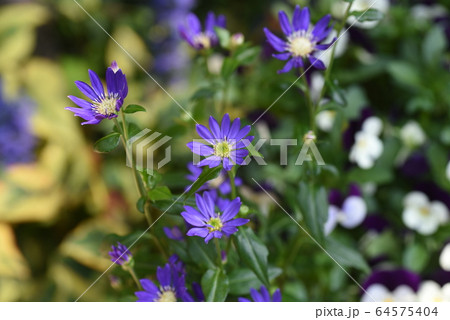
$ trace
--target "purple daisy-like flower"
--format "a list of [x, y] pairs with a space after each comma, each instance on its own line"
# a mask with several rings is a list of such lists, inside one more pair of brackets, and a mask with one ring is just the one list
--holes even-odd
[[[225, 170], [222, 170], [218, 177], [215, 179], [208, 181], [202, 186], [198, 190], [198, 191], [218, 189], [221, 194], [225, 195], [231, 193], [231, 185], [230, 180]], [[202, 172], [202, 169], [189, 162], [188, 167], [190, 174], [186, 176], [187, 179], [193, 182], [197, 180]], [[238, 177], [235, 177], [235, 186], [237, 187], [242, 185], [242, 179]]]
[[[281, 302], [281, 294], [280, 289], [278, 289], [273, 293], [272, 298], [269, 292], [265, 286], [261, 286], [260, 290], [259, 291], [255, 289], [252, 288], [250, 291], [251, 298], [253, 299], [253, 302]], [[240, 302], [252, 302], [252, 301], [246, 298], [241, 297], [237, 300]]]
[[310, 27], [310, 12], [308, 7], [302, 9], [297, 5], [295, 8], [291, 24], [284, 10], [279, 12], [279, 17], [281, 28], [287, 40], [283, 40], [276, 36], [266, 28], [263, 28], [268, 41], [271, 45], [278, 53], [272, 55], [277, 59], [285, 61], [288, 60], [284, 68], [278, 71], [278, 73], [285, 73], [289, 71], [293, 68], [304, 68], [305, 64], [304, 60], [308, 59], [310, 64], [318, 69], [326, 69], [324, 63], [314, 55], [319, 51], [326, 50], [334, 43], [334, 40], [327, 44], [322, 43], [329, 35], [332, 30], [332, 26], [329, 26], [331, 16], [327, 15], [320, 19], [312, 30]]
[[188, 14], [186, 19], [186, 23], [179, 25], [178, 29], [181, 36], [190, 46], [197, 50], [208, 49], [217, 45], [218, 43], [218, 38], [216, 33], [213, 27], [220, 27], [225, 28], [226, 24], [225, 16], [221, 15], [215, 16], [214, 12], [208, 12], [205, 22], [205, 28], [203, 32], [202, 30], [201, 23], [197, 16], [192, 13]]
[[245, 224], [249, 222], [249, 219], [239, 218], [233, 219], [238, 213], [241, 206], [241, 202], [239, 197], [231, 201], [222, 209], [216, 210], [216, 206], [212, 195], [207, 191], [201, 196], [196, 193], [196, 202], [198, 210], [195, 209], [189, 206], [184, 206], [184, 210], [181, 214], [186, 221], [193, 226], [187, 233], [188, 236], [197, 236], [205, 238], [205, 242], [208, 243], [213, 238], [220, 238], [224, 235], [229, 236], [238, 231], [237, 227]]
[[159, 287], [152, 281], [148, 279], [141, 279], [140, 282], [144, 291], [134, 292], [138, 299], [137, 302], [167, 302], [188, 301], [194, 300], [189, 295], [185, 286], [185, 281], [184, 274], [180, 274], [178, 270], [169, 264], [167, 264], [163, 267], [158, 267], [156, 276], [159, 283]]
[[79, 90], [91, 101], [87, 101], [74, 96], [68, 96], [72, 101], [81, 108], [71, 107], [66, 107], [66, 109], [74, 112], [74, 115], [82, 118], [87, 121], [81, 124], [99, 124], [104, 118], [109, 119], [116, 118], [119, 111], [128, 93], [128, 87], [126, 77], [115, 61], [114, 61], [106, 71], [106, 81], [107, 87], [106, 94], [99, 76], [93, 71], [89, 69], [89, 75], [91, 83], [91, 86], [84, 82], [80, 81], [76, 81], [75, 83]]
[[234, 164], [241, 165], [245, 163], [244, 159], [249, 153], [246, 147], [250, 144], [254, 137], [250, 136], [246, 137], [252, 127], [248, 125], [241, 129], [240, 119], [236, 118], [231, 124], [229, 115], [225, 114], [222, 119], [221, 125], [211, 116], [209, 119], [209, 129], [202, 125], [197, 124], [196, 128], [198, 133], [210, 146], [198, 141], [194, 141], [187, 144], [193, 153], [206, 157], [197, 164], [199, 167], [208, 165], [211, 168], [219, 166], [221, 163], [226, 171], [230, 171]]
[[128, 248], [124, 245], [119, 242], [117, 242], [117, 246], [111, 246], [111, 251], [107, 253], [111, 256], [111, 261], [117, 264], [122, 266], [127, 264], [131, 261], [132, 257], [132, 255]]

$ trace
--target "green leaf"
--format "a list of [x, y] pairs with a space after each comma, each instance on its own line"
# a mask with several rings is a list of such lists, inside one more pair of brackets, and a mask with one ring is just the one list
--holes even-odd
[[142, 213], [146, 212], [145, 211], [144, 206], [145, 208], [146, 198], [144, 197], [140, 197], [137, 202], [136, 205], [137, 210]]
[[124, 113], [130, 114], [138, 112], [146, 112], [146, 109], [143, 107], [139, 105], [131, 104], [132, 105], [128, 105], [124, 110]]
[[95, 142], [94, 147], [95, 151], [103, 153], [109, 152], [116, 148], [118, 146], [120, 139], [120, 134], [116, 132], [113, 132]]
[[215, 95], [215, 91], [212, 89], [208, 87], [204, 87], [199, 89], [191, 96], [190, 100], [197, 100], [202, 99], [211, 98]]
[[206, 302], [221, 302], [225, 301], [229, 291], [229, 283], [228, 279], [223, 270], [218, 268], [214, 268], [216, 269], [211, 269], [206, 272], [203, 276], [201, 280], [201, 284], [205, 297]]
[[223, 48], [227, 48], [229, 47], [230, 39], [230, 32], [227, 30], [223, 28], [219, 27], [214, 27], [214, 28], [219, 39], [220, 46]]
[[300, 208], [306, 224], [312, 235], [319, 243], [323, 243], [324, 237], [324, 226], [326, 221], [328, 217], [328, 200], [327, 194], [325, 188], [321, 187], [317, 189], [302, 182], [300, 185], [298, 197]]
[[165, 200], [169, 200], [172, 199], [172, 194], [170, 190], [167, 186], [158, 186], [148, 192], [149, 199], [154, 202], [157, 201]]
[[196, 191], [208, 181], [217, 178], [217, 177], [222, 169], [222, 168], [223, 167], [220, 166], [213, 168], [204, 168], [201, 174], [190, 188], [188, 192], [187, 191], [183, 199], [186, 199], [193, 195]]
[[187, 242], [188, 246], [188, 254], [192, 260], [199, 266], [203, 267], [206, 269], [212, 269], [216, 267], [215, 262], [217, 260], [216, 253], [215, 249], [213, 245], [209, 245], [204, 242], [204, 240], [199, 237], [188, 237]]
[[353, 267], [367, 273], [370, 272], [370, 268], [360, 253], [354, 249], [339, 242], [333, 239], [328, 239], [326, 243], [325, 249], [333, 258], [337, 262], [343, 267]]
[[142, 131], [140, 127], [136, 124], [132, 122], [128, 122], [127, 124], [128, 132], [128, 137], [129, 139], [140, 133]]
[[388, 65], [387, 69], [393, 78], [401, 84], [408, 86], [417, 87], [421, 87], [421, 77], [414, 66], [409, 63], [405, 62], [395, 61], [397, 62], [392, 62]]
[[347, 175], [347, 181], [354, 181], [360, 183], [373, 182], [371, 183], [381, 184], [391, 182], [394, 177], [392, 171], [387, 168], [379, 167], [376, 166], [370, 169], [366, 169], [356, 168], [351, 170]]
[[[237, 295], [244, 295], [249, 293], [251, 288], [259, 289], [263, 284], [250, 269], [239, 269], [233, 271], [229, 276], [229, 282], [230, 294]], [[281, 268], [269, 267], [268, 272], [270, 282], [271, 281], [280, 275], [282, 272]]]
[[223, 78], [229, 78], [237, 68], [239, 66], [239, 62], [235, 59], [232, 57], [227, 57], [226, 59], [225, 57], [221, 70], [221, 74]]
[[441, 27], [435, 25], [428, 33], [423, 41], [422, 50], [423, 57], [427, 64], [432, 65], [440, 65], [442, 61], [443, 56], [447, 47], [447, 43], [445, 34]]
[[269, 285], [269, 280], [267, 267], [268, 249], [261, 240], [257, 238], [252, 229], [248, 228], [241, 228], [237, 234], [235, 241], [238, 253], [241, 259], [254, 273], [267, 288]]
[[249, 64], [250, 63], [254, 61], [259, 55], [261, 51], [260, 47], [255, 46], [255, 47], [246, 48], [244, 47], [236, 52], [234, 56], [238, 64], [243, 65]]
[[359, 22], [372, 21], [378, 21], [383, 19], [385, 15], [381, 12], [375, 9], [372, 8], [366, 11], [352, 11], [349, 16], [355, 16]]
[[428, 262], [429, 256], [427, 249], [422, 245], [417, 243], [407, 247], [403, 255], [403, 265], [407, 268], [415, 272], [421, 272], [424, 268]]

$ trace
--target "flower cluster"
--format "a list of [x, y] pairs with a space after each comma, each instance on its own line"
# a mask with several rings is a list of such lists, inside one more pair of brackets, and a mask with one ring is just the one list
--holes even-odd
[[383, 151], [383, 144], [379, 137], [382, 130], [382, 122], [379, 118], [375, 117], [370, 117], [363, 123], [361, 131], [357, 132], [355, 136], [355, 143], [351, 149], [349, 157], [351, 161], [356, 163], [359, 167], [364, 169], [368, 169], [374, 166], [375, 161], [380, 157]]
[[225, 28], [226, 24], [225, 16], [221, 15], [217, 16], [212, 12], [208, 12], [205, 23], [204, 30], [202, 29], [200, 21], [196, 15], [192, 13], [188, 14], [185, 24], [181, 24], [178, 29], [181, 36], [190, 46], [197, 50], [204, 50], [212, 48], [218, 44], [218, 38], [214, 27], [220, 27]]
[[82, 125], [87, 124], [98, 124], [104, 119], [109, 119], [116, 118], [121, 107], [128, 93], [128, 87], [126, 77], [115, 61], [114, 61], [106, 71], [106, 79], [107, 87], [105, 92], [103, 85], [98, 75], [93, 71], [89, 69], [89, 75], [91, 83], [91, 86], [82, 81], [76, 81], [75, 83], [78, 88], [91, 102], [73, 96], [68, 97], [81, 108], [69, 107], [65, 108], [75, 113], [73, 114], [88, 121], [83, 122]]
[[111, 251], [107, 253], [111, 256], [111, 261], [119, 265], [123, 266], [129, 264], [132, 259], [132, 255], [127, 247], [119, 242], [117, 242], [117, 246], [111, 246]]

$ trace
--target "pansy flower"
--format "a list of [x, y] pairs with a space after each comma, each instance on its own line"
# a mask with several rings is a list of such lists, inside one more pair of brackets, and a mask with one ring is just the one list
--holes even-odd
[[245, 163], [244, 159], [249, 153], [246, 147], [250, 144], [254, 137], [250, 136], [246, 137], [252, 128], [248, 125], [241, 128], [240, 118], [236, 118], [231, 124], [229, 115], [225, 114], [222, 119], [221, 125], [211, 116], [209, 119], [209, 129], [199, 123], [196, 127], [198, 133], [209, 145], [196, 141], [191, 142], [187, 144], [193, 153], [207, 157], [196, 164], [200, 167], [208, 165], [211, 168], [219, 166], [221, 163], [226, 171], [230, 171], [234, 164], [241, 165]]
[[141, 279], [140, 281], [143, 291], [134, 292], [138, 299], [137, 302], [167, 302], [188, 301], [192, 301], [192, 297], [190, 297], [185, 286], [185, 281], [184, 274], [180, 274], [179, 270], [170, 264], [167, 264], [163, 267], [158, 267], [156, 275], [159, 285], [158, 287], [152, 280], [146, 279]]
[[242, 218], [233, 219], [238, 213], [241, 206], [241, 202], [239, 197], [227, 203], [221, 208], [217, 208], [214, 202], [214, 198], [209, 192], [205, 191], [202, 196], [196, 193], [196, 202], [198, 210], [190, 206], [184, 206], [185, 211], [181, 213], [186, 222], [193, 226], [187, 233], [188, 236], [198, 236], [204, 238], [207, 244], [212, 238], [221, 238], [223, 235], [228, 236], [238, 231], [237, 227], [247, 223], [251, 220]]
[[190, 46], [197, 50], [208, 49], [217, 45], [218, 43], [218, 38], [216, 33], [213, 27], [218, 27], [225, 28], [226, 24], [225, 16], [221, 15], [216, 17], [213, 12], [209, 12], [206, 18], [204, 32], [202, 29], [200, 21], [196, 15], [192, 13], [188, 14], [185, 24], [181, 24], [178, 29], [181, 36]]
[[[253, 288], [250, 291], [250, 295], [253, 300], [253, 302], [281, 302], [281, 294], [280, 289], [278, 289], [273, 293], [272, 298], [269, 292], [265, 286], [261, 286], [260, 290], [259, 291]], [[238, 302], [252, 302], [251, 300], [244, 298], [240, 297]]]
[[326, 44], [322, 43], [326, 39], [332, 30], [332, 26], [329, 26], [331, 16], [327, 15], [320, 19], [312, 29], [310, 26], [310, 12], [308, 7], [302, 9], [297, 5], [295, 8], [292, 20], [292, 25], [284, 11], [279, 11], [279, 19], [282, 30], [287, 40], [282, 40], [266, 28], [264, 30], [268, 41], [275, 50], [280, 52], [272, 56], [280, 60], [289, 60], [283, 69], [278, 71], [278, 73], [284, 73], [289, 71], [293, 68], [305, 68], [307, 59], [311, 65], [318, 69], [326, 69], [325, 65], [317, 56], [318, 52], [328, 49], [334, 42], [334, 40]]
[[114, 61], [106, 71], [106, 81], [107, 87], [105, 92], [103, 85], [98, 75], [93, 71], [89, 69], [89, 75], [91, 83], [91, 86], [84, 82], [80, 81], [76, 81], [75, 83], [78, 88], [90, 101], [89, 101], [73, 96], [68, 97], [81, 108], [71, 107], [65, 108], [75, 113], [73, 114], [88, 121], [82, 123], [82, 125], [87, 124], [98, 124], [104, 119], [109, 119], [116, 118], [121, 107], [128, 92], [128, 87], [126, 77], [115, 61]]

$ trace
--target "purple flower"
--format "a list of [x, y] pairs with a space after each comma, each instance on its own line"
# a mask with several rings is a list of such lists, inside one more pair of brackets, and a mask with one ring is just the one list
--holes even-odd
[[135, 293], [138, 299], [137, 302], [176, 302], [180, 300], [183, 301], [192, 301], [192, 297], [190, 297], [185, 286], [185, 279], [183, 274], [180, 274], [178, 270], [169, 264], [167, 264], [162, 268], [158, 266], [156, 276], [159, 283], [159, 287], [152, 281], [148, 279], [141, 279], [140, 282], [144, 290], [136, 292]]
[[126, 265], [131, 262], [132, 256], [132, 255], [128, 248], [124, 245], [119, 242], [117, 242], [117, 246], [111, 246], [111, 251], [107, 253], [111, 256], [111, 261], [118, 264], [119, 265]]
[[280, 52], [272, 56], [280, 60], [289, 60], [283, 69], [278, 71], [278, 73], [284, 73], [290, 71], [293, 67], [298, 68], [305, 68], [304, 59], [308, 59], [313, 66], [318, 69], [325, 69], [325, 64], [314, 55], [320, 50], [326, 50], [333, 44], [334, 40], [327, 44], [322, 43], [328, 36], [332, 29], [329, 25], [331, 16], [327, 15], [320, 19], [312, 30], [310, 30], [310, 15], [309, 8], [305, 7], [302, 11], [298, 5], [295, 8], [291, 24], [285, 12], [280, 10], [279, 17], [281, 28], [287, 39], [287, 42], [276, 36], [266, 28], [263, 28], [268, 41], [275, 50]]
[[380, 284], [392, 291], [396, 289], [399, 285], [404, 285], [408, 286], [415, 291], [417, 291], [421, 280], [420, 276], [413, 272], [406, 269], [396, 269], [394, 270], [382, 270], [374, 271], [363, 284], [362, 286], [366, 291], [372, 284]]
[[208, 243], [213, 237], [220, 238], [224, 235], [229, 236], [238, 231], [237, 227], [247, 223], [251, 220], [242, 218], [233, 219], [239, 211], [241, 206], [241, 202], [239, 197], [231, 201], [223, 209], [216, 210], [216, 206], [212, 195], [208, 192], [204, 192], [202, 197], [196, 193], [196, 202], [198, 210], [195, 209], [189, 206], [184, 206], [185, 211], [181, 213], [186, 222], [193, 226], [187, 233], [188, 236], [199, 236], [205, 238], [205, 242]]
[[208, 143], [212, 145], [211, 147], [200, 142], [194, 141], [187, 144], [193, 153], [207, 157], [197, 164], [199, 167], [208, 165], [211, 168], [219, 166], [222, 163], [224, 170], [229, 171], [236, 164], [241, 165], [245, 163], [244, 159], [249, 153], [246, 147], [250, 144], [254, 137], [252, 136], [246, 137], [251, 128], [249, 125], [240, 128], [240, 119], [236, 118], [231, 125], [229, 115], [225, 114], [222, 119], [221, 125], [211, 116], [209, 120], [209, 129], [202, 125], [197, 124], [196, 128], [199, 135]]
[[205, 29], [206, 30], [202, 31], [201, 24], [198, 18], [195, 14], [191, 13], [187, 16], [185, 24], [179, 25], [178, 29], [181, 36], [189, 45], [198, 50], [208, 49], [217, 45], [218, 43], [218, 38], [214, 29], [214, 27], [220, 27], [225, 28], [226, 24], [225, 16], [221, 15], [217, 16], [217, 19], [213, 12], [208, 12], [205, 23]]
[[175, 226], [173, 228], [163, 227], [163, 229], [166, 235], [169, 239], [180, 241], [184, 238], [182, 233], [179, 227]]
[[2, 83], [0, 82], [0, 161], [0, 167], [4, 165], [10, 165], [18, 163], [26, 163], [33, 160], [33, 150], [36, 142], [31, 130], [30, 122], [31, 112], [31, 103], [28, 99], [24, 98], [16, 100], [9, 100], [4, 98], [2, 91]]
[[[272, 297], [271, 298], [270, 294], [265, 286], [261, 286], [260, 290], [258, 292], [257, 290], [252, 288], [250, 291], [250, 294], [254, 302], [281, 302], [281, 294], [280, 289], [278, 289], [274, 292]], [[237, 300], [240, 302], [252, 302], [251, 300], [244, 298], [241, 297]]]
[[103, 85], [97, 74], [93, 71], [89, 69], [89, 74], [92, 87], [81, 81], [76, 81], [75, 83], [78, 88], [85, 96], [91, 100], [90, 102], [74, 96], [68, 96], [72, 101], [81, 108], [69, 107], [65, 109], [72, 111], [77, 116], [82, 118], [87, 121], [81, 124], [99, 124], [104, 118], [109, 119], [116, 118], [117, 114], [121, 107], [128, 92], [128, 87], [126, 77], [115, 61], [114, 61], [106, 71], [107, 92], [105, 93]]
[[[225, 170], [222, 170], [218, 177], [215, 179], [208, 181], [202, 186], [198, 190], [198, 191], [218, 189], [221, 194], [225, 195], [231, 193], [231, 185], [230, 180]], [[202, 172], [202, 169], [198, 167], [191, 163], [188, 163], [188, 169], [190, 170], [190, 174], [185, 177], [192, 182], [195, 182], [198, 178]], [[235, 187], [242, 185], [242, 179], [238, 177], [235, 177]]]

